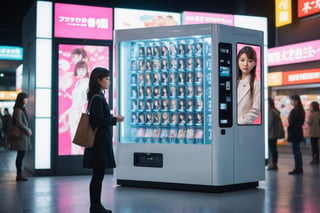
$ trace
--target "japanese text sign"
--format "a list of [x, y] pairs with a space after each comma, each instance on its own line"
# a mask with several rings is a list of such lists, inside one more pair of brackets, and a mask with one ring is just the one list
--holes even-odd
[[296, 71], [289, 71], [283, 72], [283, 85], [305, 84], [308, 83], [319, 83], [320, 81], [320, 70], [319, 68], [317, 69], [300, 70]]
[[276, 0], [276, 6], [275, 4], [276, 10], [275, 9], [276, 14], [276, 27], [278, 27], [292, 23], [292, 7], [291, 0]]
[[302, 17], [317, 13], [319, 13], [320, 11], [320, 0], [298, 0], [298, 17]]
[[306, 42], [290, 45], [289, 45], [273, 48], [268, 49], [268, 66], [275, 66], [287, 64], [300, 63], [304, 62], [320, 60], [320, 40], [313, 40], [315, 41]]
[[74, 38], [91, 39], [112, 40], [113, 21], [112, 18], [112, 8], [99, 7], [67, 4], [57, 3], [55, 4], [54, 25], [54, 33], [55, 37]]
[[187, 11], [183, 12], [183, 24], [191, 24], [210, 23], [214, 23], [228, 25], [233, 26], [234, 24], [234, 16], [232, 15], [224, 14], [212, 13], [194, 12]]

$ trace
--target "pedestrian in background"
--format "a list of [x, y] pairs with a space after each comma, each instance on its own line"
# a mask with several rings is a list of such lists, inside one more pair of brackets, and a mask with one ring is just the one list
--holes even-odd
[[28, 95], [22, 92], [18, 94], [18, 95], [15, 102], [13, 115], [12, 120], [12, 128], [13, 126], [17, 127], [18, 133], [15, 134], [10, 136], [11, 146], [10, 145], [11, 150], [17, 150], [16, 164], [17, 174], [16, 181], [26, 181], [27, 179], [22, 174], [22, 167], [23, 161], [25, 154], [25, 152], [31, 150], [31, 140], [30, 136], [32, 135], [32, 132], [29, 126], [28, 115], [26, 108], [26, 106], [28, 102]]
[[290, 175], [301, 174], [303, 173], [303, 166], [302, 156], [300, 148], [300, 144], [303, 140], [304, 136], [303, 135], [303, 129], [302, 127], [304, 123], [305, 117], [305, 112], [299, 95], [295, 94], [290, 97], [291, 104], [294, 108], [291, 111], [289, 115], [288, 122], [288, 137], [287, 141], [291, 143], [292, 145], [292, 149], [294, 157], [295, 167], [292, 171], [289, 172]]
[[307, 122], [309, 129], [309, 135], [311, 143], [312, 153], [312, 161], [309, 163], [312, 164], [319, 164], [319, 147], [318, 142], [320, 135], [320, 113], [319, 106], [318, 102], [314, 102], [316, 101], [310, 103], [310, 114]]
[[9, 110], [8, 108], [4, 108], [4, 115], [2, 116], [3, 130], [4, 136], [4, 140], [3, 138], [4, 142], [3, 143], [5, 148], [9, 147], [10, 142], [9, 141], [9, 135], [8, 137], [10, 126], [11, 128], [12, 117], [10, 113], [9, 114]]
[[278, 168], [278, 157], [277, 144], [277, 140], [281, 138], [284, 138], [284, 131], [282, 122], [280, 116], [280, 111], [275, 108], [275, 106], [274, 102], [272, 98], [268, 98], [268, 137], [269, 157], [269, 164], [267, 168], [269, 170], [277, 170]]

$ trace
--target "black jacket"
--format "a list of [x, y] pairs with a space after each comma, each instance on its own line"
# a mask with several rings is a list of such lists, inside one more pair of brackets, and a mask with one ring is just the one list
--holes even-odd
[[112, 126], [116, 124], [116, 118], [111, 115], [110, 110], [108, 104], [105, 99], [104, 95], [101, 92], [100, 96], [94, 97], [92, 103], [90, 111], [90, 123], [94, 128], [97, 127], [98, 129], [96, 133], [94, 144], [93, 148], [86, 148], [84, 152], [83, 165], [86, 168], [114, 168], [116, 167], [113, 150], [112, 142], [113, 134], [113, 130]]
[[287, 141], [289, 142], [293, 142], [297, 143], [302, 142], [304, 137], [303, 135], [303, 131], [302, 127], [304, 123], [305, 117], [305, 116], [298, 107], [296, 107], [292, 109], [289, 115], [288, 122], [289, 123], [288, 128], [288, 137]]

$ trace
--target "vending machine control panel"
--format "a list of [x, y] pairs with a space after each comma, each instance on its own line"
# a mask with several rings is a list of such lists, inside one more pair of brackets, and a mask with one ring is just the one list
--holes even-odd
[[219, 56], [218, 54], [219, 60], [218, 64], [219, 70], [219, 125], [221, 128], [225, 128], [232, 127], [232, 122], [233, 118], [232, 113], [233, 113], [232, 100], [232, 45], [229, 43], [219, 43]]

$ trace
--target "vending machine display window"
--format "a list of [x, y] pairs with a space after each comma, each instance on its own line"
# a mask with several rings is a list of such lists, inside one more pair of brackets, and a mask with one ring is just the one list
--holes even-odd
[[120, 42], [119, 52], [120, 60], [120, 79], [119, 90], [121, 94], [120, 107], [120, 113], [128, 118], [120, 128], [120, 143], [158, 143], [181, 144], [212, 144], [209, 128], [211, 128], [211, 107], [209, 106], [211, 102], [211, 36], [203, 35], [204, 36], [181, 37], [147, 40], [124, 41]]

